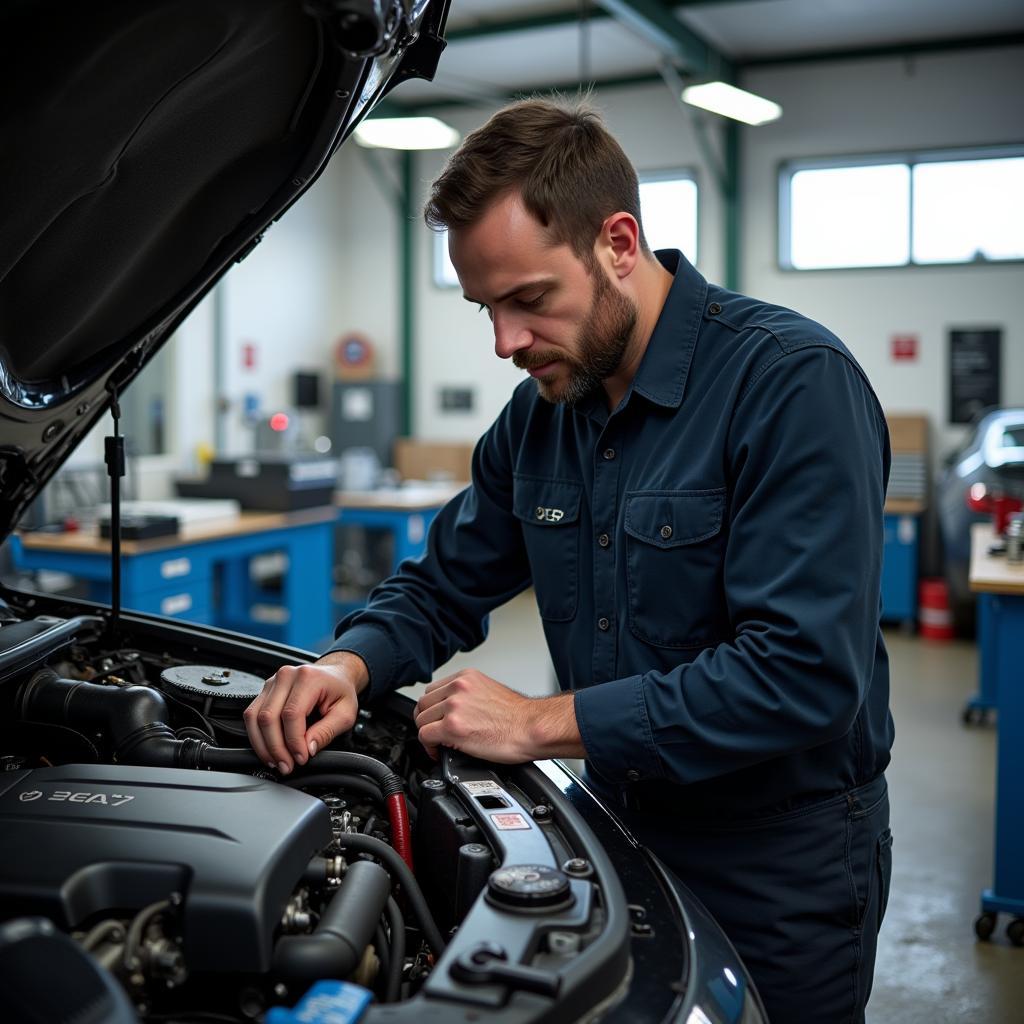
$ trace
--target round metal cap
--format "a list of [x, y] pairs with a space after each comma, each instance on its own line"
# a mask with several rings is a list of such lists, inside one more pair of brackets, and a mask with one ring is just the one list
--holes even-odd
[[252, 674], [222, 667], [202, 665], [184, 665], [166, 669], [161, 674], [161, 679], [166, 688], [176, 695], [192, 703], [199, 698], [211, 697], [218, 701], [249, 703], [257, 697], [263, 688], [264, 680]]
[[565, 904], [572, 896], [568, 877], [560, 870], [548, 866], [527, 864], [502, 867], [489, 876], [487, 889], [488, 895], [492, 902], [509, 909], [529, 910], [548, 909]]

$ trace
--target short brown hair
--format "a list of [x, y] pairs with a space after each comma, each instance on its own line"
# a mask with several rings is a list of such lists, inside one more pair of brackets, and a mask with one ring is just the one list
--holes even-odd
[[642, 229], [637, 174], [621, 147], [605, 127], [599, 114], [588, 103], [534, 98], [513, 103], [494, 114], [485, 124], [468, 135], [434, 182], [423, 214], [428, 225], [435, 230], [462, 228], [477, 222], [492, 201], [513, 190], [519, 191], [527, 209], [552, 235], [556, 242], [568, 243], [578, 257], [590, 262], [594, 242], [605, 218], [618, 211], [629, 212], [640, 225], [640, 244], [645, 253], [649, 251]]

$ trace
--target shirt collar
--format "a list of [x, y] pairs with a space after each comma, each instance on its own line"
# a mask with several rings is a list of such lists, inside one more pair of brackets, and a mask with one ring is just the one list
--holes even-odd
[[678, 407], [681, 403], [706, 301], [708, 285], [706, 280], [678, 250], [659, 250], [654, 255], [674, 279], [630, 389], [661, 406]]
[[[678, 250], [659, 250], [654, 254], [664, 268], [673, 275], [673, 282], [634, 378], [619, 408], [625, 406], [634, 392], [659, 405], [677, 408], [681, 403], [705, 305], [708, 286], [707, 281]], [[578, 404], [577, 411], [592, 417], [596, 415], [603, 421], [608, 417], [603, 389], [598, 388]]]

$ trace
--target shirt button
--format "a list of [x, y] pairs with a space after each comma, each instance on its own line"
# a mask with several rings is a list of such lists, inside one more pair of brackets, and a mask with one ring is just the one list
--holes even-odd
[[610, 627], [610, 620], [606, 617], [600, 617], [597, 623], [598, 627], [601, 631], [607, 631]]
[[603, 458], [606, 460], [613, 460], [617, 454], [613, 448], [606, 448], [603, 453]]
[[535, 517], [540, 520], [544, 519], [545, 511], [543, 507], [537, 507], [535, 511]]
[[712, 302], [708, 308], [708, 313], [713, 316], [720, 314], [722, 311], [722, 306], [716, 302]]
[[668, 539], [672, 536], [673, 532], [672, 527], [668, 525], [663, 525], [660, 529], [660, 536], [664, 539]]
[[626, 781], [633, 783], [640, 781], [640, 774], [638, 770], [634, 769], [629, 769], [625, 774]]
[[599, 546], [603, 548], [607, 548], [610, 543], [610, 538], [608, 534], [602, 533], [597, 539]]

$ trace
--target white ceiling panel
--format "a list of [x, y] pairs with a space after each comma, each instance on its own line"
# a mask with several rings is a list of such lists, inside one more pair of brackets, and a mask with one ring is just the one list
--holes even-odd
[[676, 16], [713, 46], [729, 56], [742, 59], [812, 52], [887, 46], [1024, 31], [1024, 2], [1020, 0], [745, 0], [736, 2], [686, 6]]
[[396, 102], [414, 102], [422, 99], [499, 97], [510, 92], [581, 80], [581, 58], [589, 52], [589, 78], [610, 78], [651, 72], [657, 68], [658, 55], [647, 43], [623, 29], [610, 19], [590, 23], [585, 31], [589, 41], [581, 52], [581, 32], [574, 24], [540, 31], [506, 33], [450, 43], [443, 54], [434, 83], [410, 82], [403, 84], [396, 94]]
[[[714, 49], [738, 61], [897, 46], [1016, 33], [1018, 40], [1024, 31], [1024, 0], [733, 0], [677, 4], [676, 17]], [[442, 57], [435, 83], [406, 82], [393, 97], [398, 104], [450, 99], [495, 100], [513, 92], [559, 84], [656, 73], [660, 56], [651, 45], [611, 18], [598, 16], [588, 22], [589, 73], [581, 71], [581, 29], [572, 23], [512, 32], [493, 32], [494, 25], [547, 15], [579, 12], [580, 0], [452, 0], [448, 27], [461, 33], [478, 27], [484, 34], [451, 41]], [[597, 12], [601, 0], [589, 0], [589, 9]]]

